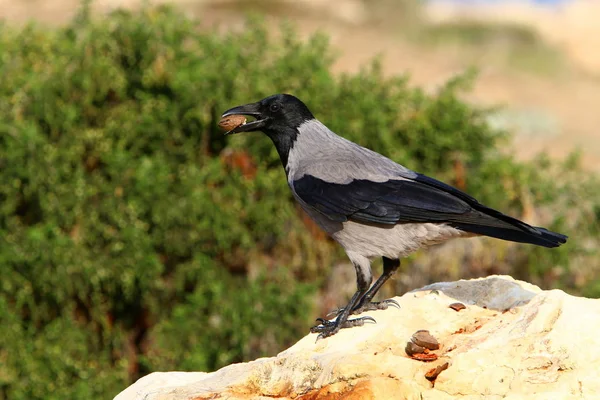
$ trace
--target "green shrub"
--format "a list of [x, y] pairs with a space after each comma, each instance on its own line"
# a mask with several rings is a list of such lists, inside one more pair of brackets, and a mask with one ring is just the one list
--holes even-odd
[[169, 7], [145, 8], [136, 12], [117, 11], [105, 19], [91, 20], [84, 11], [67, 27], [51, 30], [31, 25], [21, 29], [0, 25], [0, 266], [0, 400], [111, 397], [144, 373], [160, 369], [211, 369], [279, 351], [304, 335], [317, 312], [313, 301], [332, 263], [345, 258], [338, 246], [309, 233], [288, 190], [276, 152], [266, 138], [257, 133], [225, 138], [215, 125], [222, 110], [278, 92], [291, 92], [306, 100], [313, 111], [335, 131], [407, 165], [450, 182], [459, 182], [457, 162], [467, 170], [467, 190], [491, 205], [518, 214], [526, 207], [522, 194], [526, 192], [543, 213], [544, 224], [572, 235], [569, 244], [554, 252], [518, 246], [518, 275], [543, 284], [598, 296], [598, 198], [588, 198], [600, 185], [573, 165], [552, 165], [547, 159], [523, 165], [497, 151], [506, 134], [492, 130], [485, 122], [489, 112], [462, 103], [458, 95], [471, 78], [457, 78], [432, 95], [409, 87], [405, 78], [384, 78], [376, 64], [355, 75], [333, 77], [327, 39], [319, 35], [301, 42], [288, 27], [277, 41], [255, 20], [241, 33], [222, 35], [198, 32], [195, 23]]

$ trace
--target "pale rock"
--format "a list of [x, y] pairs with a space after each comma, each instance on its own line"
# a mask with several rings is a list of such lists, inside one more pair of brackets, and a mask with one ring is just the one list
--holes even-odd
[[[600, 399], [600, 347], [598, 338], [600, 327], [600, 300], [573, 297], [559, 290], [542, 291], [538, 287], [504, 276], [492, 276], [486, 278], [434, 284], [396, 298], [402, 308], [367, 313], [376, 319], [377, 323], [341, 331], [333, 337], [316, 341], [316, 334], [309, 334], [293, 346], [274, 357], [228, 366], [212, 373], [157, 372], [144, 377], [118, 395], [115, 400], [236, 399], [446, 399]], [[440, 342], [441, 348], [434, 352], [440, 357], [435, 361], [426, 363], [409, 358], [404, 351], [405, 345], [415, 331], [426, 328]], [[427, 371], [447, 361], [450, 365], [433, 383], [424, 378]], [[447, 306], [456, 301], [463, 302], [468, 308], [457, 312]]]

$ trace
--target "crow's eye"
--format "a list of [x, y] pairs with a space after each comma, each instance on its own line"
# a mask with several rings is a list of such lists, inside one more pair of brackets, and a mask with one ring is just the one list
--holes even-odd
[[275, 103], [274, 103], [270, 105], [270, 111], [273, 112], [278, 112], [280, 109], [281, 108], [279, 104]]

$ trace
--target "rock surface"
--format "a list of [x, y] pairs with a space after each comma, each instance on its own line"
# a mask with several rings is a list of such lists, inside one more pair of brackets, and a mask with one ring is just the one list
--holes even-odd
[[[538, 287], [503, 276], [491, 276], [482, 279], [434, 284], [396, 298], [402, 308], [366, 313], [376, 319], [378, 323], [340, 331], [335, 337], [315, 342], [316, 334], [309, 334], [293, 346], [274, 357], [228, 366], [212, 373], [192, 372], [157, 372], [142, 378], [117, 396], [115, 400], [228, 399], [454, 399], [587, 399], [600, 398], [600, 301], [570, 296], [559, 290], [542, 291]], [[439, 357], [431, 362], [416, 361], [407, 356], [404, 350], [413, 333], [422, 329], [428, 330], [440, 343], [440, 350], [431, 351]], [[432, 383], [424, 375], [445, 363], [449, 364]], [[466, 304], [466, 309], [456, 311], [448, 306], [458, 301]]]

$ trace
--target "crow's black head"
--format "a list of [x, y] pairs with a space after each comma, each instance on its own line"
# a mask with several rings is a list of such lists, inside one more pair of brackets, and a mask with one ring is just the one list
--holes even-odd
[[233, 115], [243, 115], [255, 117], [256, 121], [251, 121], [239, 126], [228, 133], [237, 133], [255, 131], [262, 131], [272, 138], [282, 135], [296, 135], [298, 127], [305, 122], [314, 119], [312, 114], [304, 103], [294, 96], [287, 94], [278, 94], [266, 98], [258, 102], [235, 107], [226, 111], [222, 117]]

